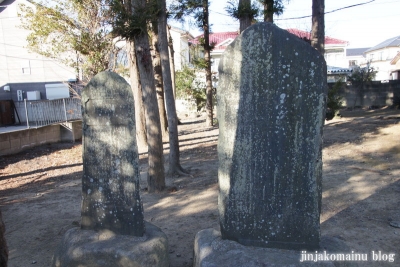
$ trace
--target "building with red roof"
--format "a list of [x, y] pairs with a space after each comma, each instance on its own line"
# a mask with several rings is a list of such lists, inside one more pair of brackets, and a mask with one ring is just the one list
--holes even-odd
[[[325, 57], [328, 66], [336, 68], [348, 68], [349, 64], [346, 58], [346, 47], [348, 46], [349, 42], [327, 36], [325, 38]], [[211, 52], [212, 62], [212, 72], [218, 72], [218, 65], [222, 54], [228, 45], [240, 34], [237, 30], [233, 32], [226, 32], [210, 33], [210, 44], [214, 46], [214, 48]], [[297, 36], [302, 39], [306, 40], [310, 40], [311, 34], [308, 32], [296, 29], [287, 29], [287, 31]], [[189, 41], [192, 46], [197, 46], [200, 42], [204, 35], [202, 34], [193, 39]], [[197, 56], [201, 57], [204, 56], [200, 50], [193, 56]]]

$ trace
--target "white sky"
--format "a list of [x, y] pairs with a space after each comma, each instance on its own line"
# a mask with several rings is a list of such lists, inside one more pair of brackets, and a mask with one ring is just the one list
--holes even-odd
[[[331, 37], [351, 42], [349, 48], [366, 47], [372, 47], [390, 38], [400, 35], [400, 0], [376, 0], [370, 3], [338, 11], [325, 15], [325, 34]], [[285, 8], [283, 15], [274, 17], [275, 23], [282, 28], [295, 28], [303, 30], [310, 31], [311, 27], [311, 17], [302, 19], [294, 19], [284, 20], [290, 18], [311, 15], [312, 9], [312, 0], [290, 0], [288, 3], [284, 0]], [[225, 7], [228, 1], [218, 0], [210, 0], [210, 20], [213, 32], [234, 31], [238, 29], [239, 22], [226, 15]], [[325, 12], [356, 4], [368, 2], [372, 0], [325, 0]], [[173, 24], [186, 29], [195, 36], [201, 33], [195, 26], [188, 26], [191, 24], [180, 25], [175, 22]]]

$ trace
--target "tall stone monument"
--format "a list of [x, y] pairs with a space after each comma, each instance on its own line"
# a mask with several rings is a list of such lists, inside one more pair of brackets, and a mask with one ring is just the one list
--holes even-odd
[[[220, 218], [220, 232], [213, 229], [206, 229], [197, 233], [194, 244], [194, 266], [302, 266], [300, 251], [315, 251], [319, 249], [344, 249], [340, 242], [322, 239], [320, 233], [321, 186], [322, 172], [322, 133], [327, 92], [326, 73], [326, 64], [323, 56], [304, 41], [270, 23], [257, 23], [247, 29], [230, 44], [224, 53], [219, 66], [219, 85], [217, 91], [219, 134], [218, 150], [219, 162], [218, 178], [220, 189], [218, 203]], [[306, 266], [333, 266], [332, 262], [311, 262]]]
[[120, 76], [111, 72], [101, 72], [94, 77], [85, 88], [82, 95], [83, 131], [83, 164], [81, 222], [81, 228], [73, 228], [66, 232], [62, 241], [53, 258], [53, 266], [60, 267], [107, 266], [159, 266], [165, 267], [169, 266], [168, 242], [165, 234], [157, 227], [144, 221], [143, 208], [139, 192], [139, 174], [138, 153], [136, 137], [133, 93], [128, 83]]
[[293, 249], [314, 249], [319, 246], [320, 234], [321, 185], [322, 167], [321, 149], [327, 85], [326, 80], [326, 64], [323, 56], [301, 39], [269, 23], [259, 23], [247, 29], [227, 48], [219, 65], [218, 116], [220, 130], [218, 147], [219, 163], [218, 177], [220, 189], [219, 200], [220, 223], [222, 238], [236, 241], [244, 245]]
[[134, 100], [131, 88], [119, 75], [109, 72], [104, 72], [92, 79], [82, 92], [83, 144], [83, 164], [81, 226], [82, 230], [95, 230], [106, 229], [118, 234], [127, 235], [142, 236], [145, 230], [144, 226], [143, 209], [139, 193], [139, 175], [138, 153], [136, 140]]

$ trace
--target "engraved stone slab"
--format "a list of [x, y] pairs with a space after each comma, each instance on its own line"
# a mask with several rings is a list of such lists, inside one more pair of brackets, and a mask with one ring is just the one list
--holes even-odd
[[129, 85], [123, 78], [113, 72], [101, 72], [94, 77], [85, 88], [82, 94], [83, 140], [83, 165], [81, 223], [81, 230], [108, 230], [116, 234], [142, 236], [145, 231], [143, 215], [143, 208], [139, 192], [139, 170], [135, 123], [133, 94]]
[[220, 190], [218, 203], [222, 238], [236, 241], [244, 245], [290, 249], [313, 249], [318, 247], [320, 238], [320, 221], [322, 165], [321, 152], [326, 93], [326, 64], [323, 57], [308, 44], [297, 37], [269, 23], [258, 23], [245, 30], [226, 50], [219, 65], [218, 116], [220, 130], [218, 147], [219, 163], [218, 177]]

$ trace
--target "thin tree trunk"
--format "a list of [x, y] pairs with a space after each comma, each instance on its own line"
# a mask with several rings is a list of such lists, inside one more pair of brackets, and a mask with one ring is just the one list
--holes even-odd
[[160, 11], [158, 16], [159, 36], [159, 45], [161, 60], [161, 64], [163, 69], [162, 73], [164, 82], [165, 95], [167, 107], [168, 123], [169, 127], [168, 128], [170, 149], [169, 158], [169, 175], [182, 174], [186, 174], [180, 164], [180, 156], [177, 124], [178, 124], [172, 83], [168, 46], [167, 32], [166, 15], [166, 4], [165, 0], [159, 0]]
[[134, 50], [134, 46], [133, 42], [127, 41], [127, 52], [129, 61], [130, 71], [130, 76], [131, 86], [133, 93], [135, 105], [135, 113], [136, 135], [139, 148], [140, 147], [145, 147], [147, 144], [145, 117], [143, 102], [142, 97], [142, 91], [139, 76], [137, 64], [135, 51]]
[[269, 22], [273, 23], [273, 17], [274, 13], [273, 10], [274, 0], [265, 0], [263, 5], [264, 7], [264, 22]]
[[[142, 89], [145, 112], [148, 147], [148, 164], [149, 166], [147, 179], [148, 187], [148, 192], [162, 191], [165, 187], [165, 179], [163, 153], [163, 146], [159, 112], [156, 93], [150, 48], [149, 38], [146, 32], [142, 32], [134, 37], [134, 44]], [[145, 0], [137, 0], [133, 2], [139, 6], [145, 6]]]
[[[240, 33], [241, 33], [247, 28], [250, 26], [252, 21], [250, 16], [248, 15], [250, 14], [244, 14], [239, 18], [240, 26]], [[249, 0], [239, 0], [239, 9], [246, 7], [250, 8], [251, 4], [251, 1]], [[204, 6], [203, 7], [204, 9]]]
[[204, 42], [204, 50], [206, 65], [206, 70], [205, 68], [206, 76], [206, 114], [207, 112], [206, 121], [206, 126], [213, 126], [213, 91], [212, 84], [211, 61], [211, 57], [210, 55], [211, 49], [209, 41], [209, 33], [210, 29], [209, 24], [209, 19], [208, 0], [203, 0], [203, 20]]
[[171, 74], [171, 78], [172, 82], [173, 92], [174, 99], [176, 99], [175, 74], [175, 66], [174, 53], [173, 42], [172, 38], [170, 34], [170, 28], [167, 24], [167, 34], [169, 51], [169, 55]]
[[[175, 75], [176, 71], [175, 66], [175, 61], [174, 54], [173, 41], [170, 32], [170, 26], [167, 25], [167, 33], [169, 52], [169, 57], [171, 73], [172, 86], [173, 90], [173, 95], [175, 101], [176, 99], [176, 90]], [[181, 123], [181, 122], [177, 116], [177, 121], [179, 126]]]
[[163, 80], [161, 62], [158, 43], [159, 43], [158, 27], [158, 23], [152, 23], [152, 35], [151, 40], [153, 49], [151, 49], [153, 67], [154, 73], [155, 83], [157, 95], [157, 99], [160, 115], [160, 120], [163, 139], [167, 138], [167, 130], [168, 124], [165, 106], [164, 101], [164, 95]]
[[325, 37], [324, 26], [324, 0], [312, 0], [312, 25], [311, 42], [311, 46], [313, 47], [323, 55], [324, 55], [324, 41]]

